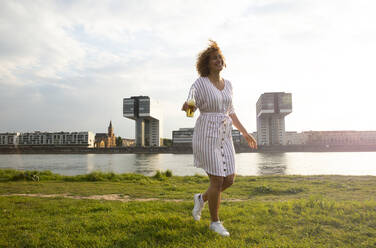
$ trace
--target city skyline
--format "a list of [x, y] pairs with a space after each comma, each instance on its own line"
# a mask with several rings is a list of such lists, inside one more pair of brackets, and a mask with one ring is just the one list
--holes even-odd
[[164, 112], [163, 137], [170, 138], [172, 131], [182, 127], [193, 127], [198, 114], [193, 118], [187, 118], [180, 108], [187, 96], [190, 86], [198, 76], [195, 70], [195, 60], [198, 53], [207, 46], [209, 38], [216, 40], [223, 51], [228, 65], [221, 74], [234, 85], [234, 107], [239, 118], [249, 132], [256, 131], [256, 101], [263, 92], [291, 92], [294, 97], [293, 113], [286, 117], [286, 131], [375, 130], [376, 116], [372, 115], [374, 82], [376, 78], [372, 66], [376, 51], [375, 43], [376, 39], [376, 18], [372, 11], [376, 5], [373, 1], [287, 1], [238, 1], [232, 4], [224, 1], [192, 2], [174, 1], [155, 2], [149, 1], [76, 2], [8, 1], [0, 3], [1, 36], [0, 51], [0, 132], [66, 131], [79, 130], [101, 133], [111, 119], [116, 129], [116, 134], [123, 137], [134, 138], [134, 123], [122, 116], [122, 98], [134, 95], [146, 95], [155, 100], [159, 100]]

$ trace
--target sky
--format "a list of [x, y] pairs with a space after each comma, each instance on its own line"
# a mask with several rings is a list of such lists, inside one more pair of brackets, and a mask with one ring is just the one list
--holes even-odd
[[187, 97], [190, 86], [198, 77], [195, 65], [198, 53], [207, 47], [209, 38], [217, 41], [226, 59], [227, 66], [220, 75], [232, 82], [234, 93], [233, 103], [237, 116], [249, 132], [256, 131], [256, 103], [261, 94], [267, 92], [292, 92], [293, 112], [286, 117], [286, 131], [357, 130], [376, 130], [375, 99], [376, 65], [376, 2], [369, 0], [272, 0], [203, 1], [167, 0], [162, 1], [142, 0], [96, 1], [0, 1], [0, 132], [67, 131], [91, 131], [95, 133], [105, 133], [111, 119], [115, 135], [134, 139], [135, 123], [122, 116], [122, 99], [131, 96], [146, 95], [159, 102], [163, 115], [163, 137], [171, 138], [172, 131], [184, 127], [193, 127], [197, 116], [188, 119], [180, 109]]

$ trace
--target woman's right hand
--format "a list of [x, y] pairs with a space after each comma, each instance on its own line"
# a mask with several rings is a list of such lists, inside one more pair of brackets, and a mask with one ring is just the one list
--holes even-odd
[[188, 108], [188, 104], [186, 101], [183, 105], [181, 110], [186, 112]]
[[[183, 105], [181, 110], [186, 112], [187, 111], [189, 107], [187, 102], [186, 101]], [[196, 105], [195, 107], [194, 105], [193, 111], [196, 111], [197, 109]]]
[[251, 135], [250, 136], [247, 132], [246, 136], [245, 134], [244, 137], [246, 140], [250, 148], [251, 147], [253, 149], [257, 149], [257, 143], [255, 138]]

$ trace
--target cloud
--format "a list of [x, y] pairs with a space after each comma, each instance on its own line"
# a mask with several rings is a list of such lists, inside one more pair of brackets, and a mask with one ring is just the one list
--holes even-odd
[[[134, 137], [134, 123], [122, 117], [122, 98], [134, 95], [147, 95], [160, 101], [164, 111], [164, 135], [171, 138], [171, 131], [183, 127], [194, 126], [194, 120], [188, 120], [180, 110], [181, 102], [185, 100], [189, 86], [196, 79], [195, 62], [197, 53], [205, 47], [209, 38], [217, 40], [226, 56], [228, 67], [222, 74], [233, 82], [235, 91], [235, 103], [238, 115], [249, 131], [255, 131], [255, 103], [261, 93], [268, 91], [285, 91], [293, 93], [294, 112], [287, 118], [288, 130], [303, 130], [319, 128], [354, 128], [350, 124], [351, 118], [339, 111], [340, 103], [336, 103], [332, 108], [326, 107], [332, 104], [331, 96], [341, 92], [342, 96], [337, 98], [348, 110], [350, 115], [356, 115], [359, 110], [364, 122], [358, 122], [359, 128], [370, 129], [373, 119], [365, 119], [370, 107], [352, 107], [346, 100], [354, 93], [368, 96], [375, 77], [372, 66], [376, 51], [373, 44], [376, 39], [375, 18], [372, 12], [373, 1], [308, 1], [304, 0], [266, 1], [174, 1], [117, 1], [4, 1], [0, 3], [0, 115], [5, 117], [0, 120], [0, 131], [51, 130], [79, 131], [84, 130], [102, 132], [106, 130], [109, 120], [113, 121], [117, 134], [129, 137]], [[332, 117], [338, 113], [338, 120], [308, 121], [313, 116], [303, 110], [308, 109], [319, 115], [330, 111]], [[357, 100], [367, 106], [371, 103], [358, 96]], [[326, 92], [321, 102], [317, 102], [317, 97]], [[358, 87], [344, 87], [351, 84]]]

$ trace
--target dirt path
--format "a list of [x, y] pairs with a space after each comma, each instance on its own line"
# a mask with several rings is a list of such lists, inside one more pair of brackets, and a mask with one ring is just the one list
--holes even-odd
[[[0, 195], [1, 196], [22, 196], [31, 197], [52, 198], [58, 198], [58, 197], [74, 199], [86, 199], [97, 200], [118, 201], [125, 202], [138, 201], [142, 202], [151, 201], [155, 201], [176, 202], [190, 201], [192, 200], [175, 199], [171, 199], [149, 198], [131, 198], [127, 195], [113, 194], [101, 195], [81, 196], [65, 194], [2, 194], [4, 195]], [[247, 200], [239, 199], [228, 199], [223, 201], [232, 202], [245, 201]]]
[[180, 202], [184, 200], [178, 199], [170, 199], [148, 198], [130, 198], [129, 196], [125, 195], [113, 194], [101, 195], [81, 196], [65, 194], [12, 194], [7, 194], [5, 195], [0, 195], [1, 196], [23, 196], [32, 197], [51, 198], [55, 198], [60, 197], [64, 198], [77, 199], [87, 199], [98, 200], [119, 201], [125, 202], [134, 201], [163, 201]]

